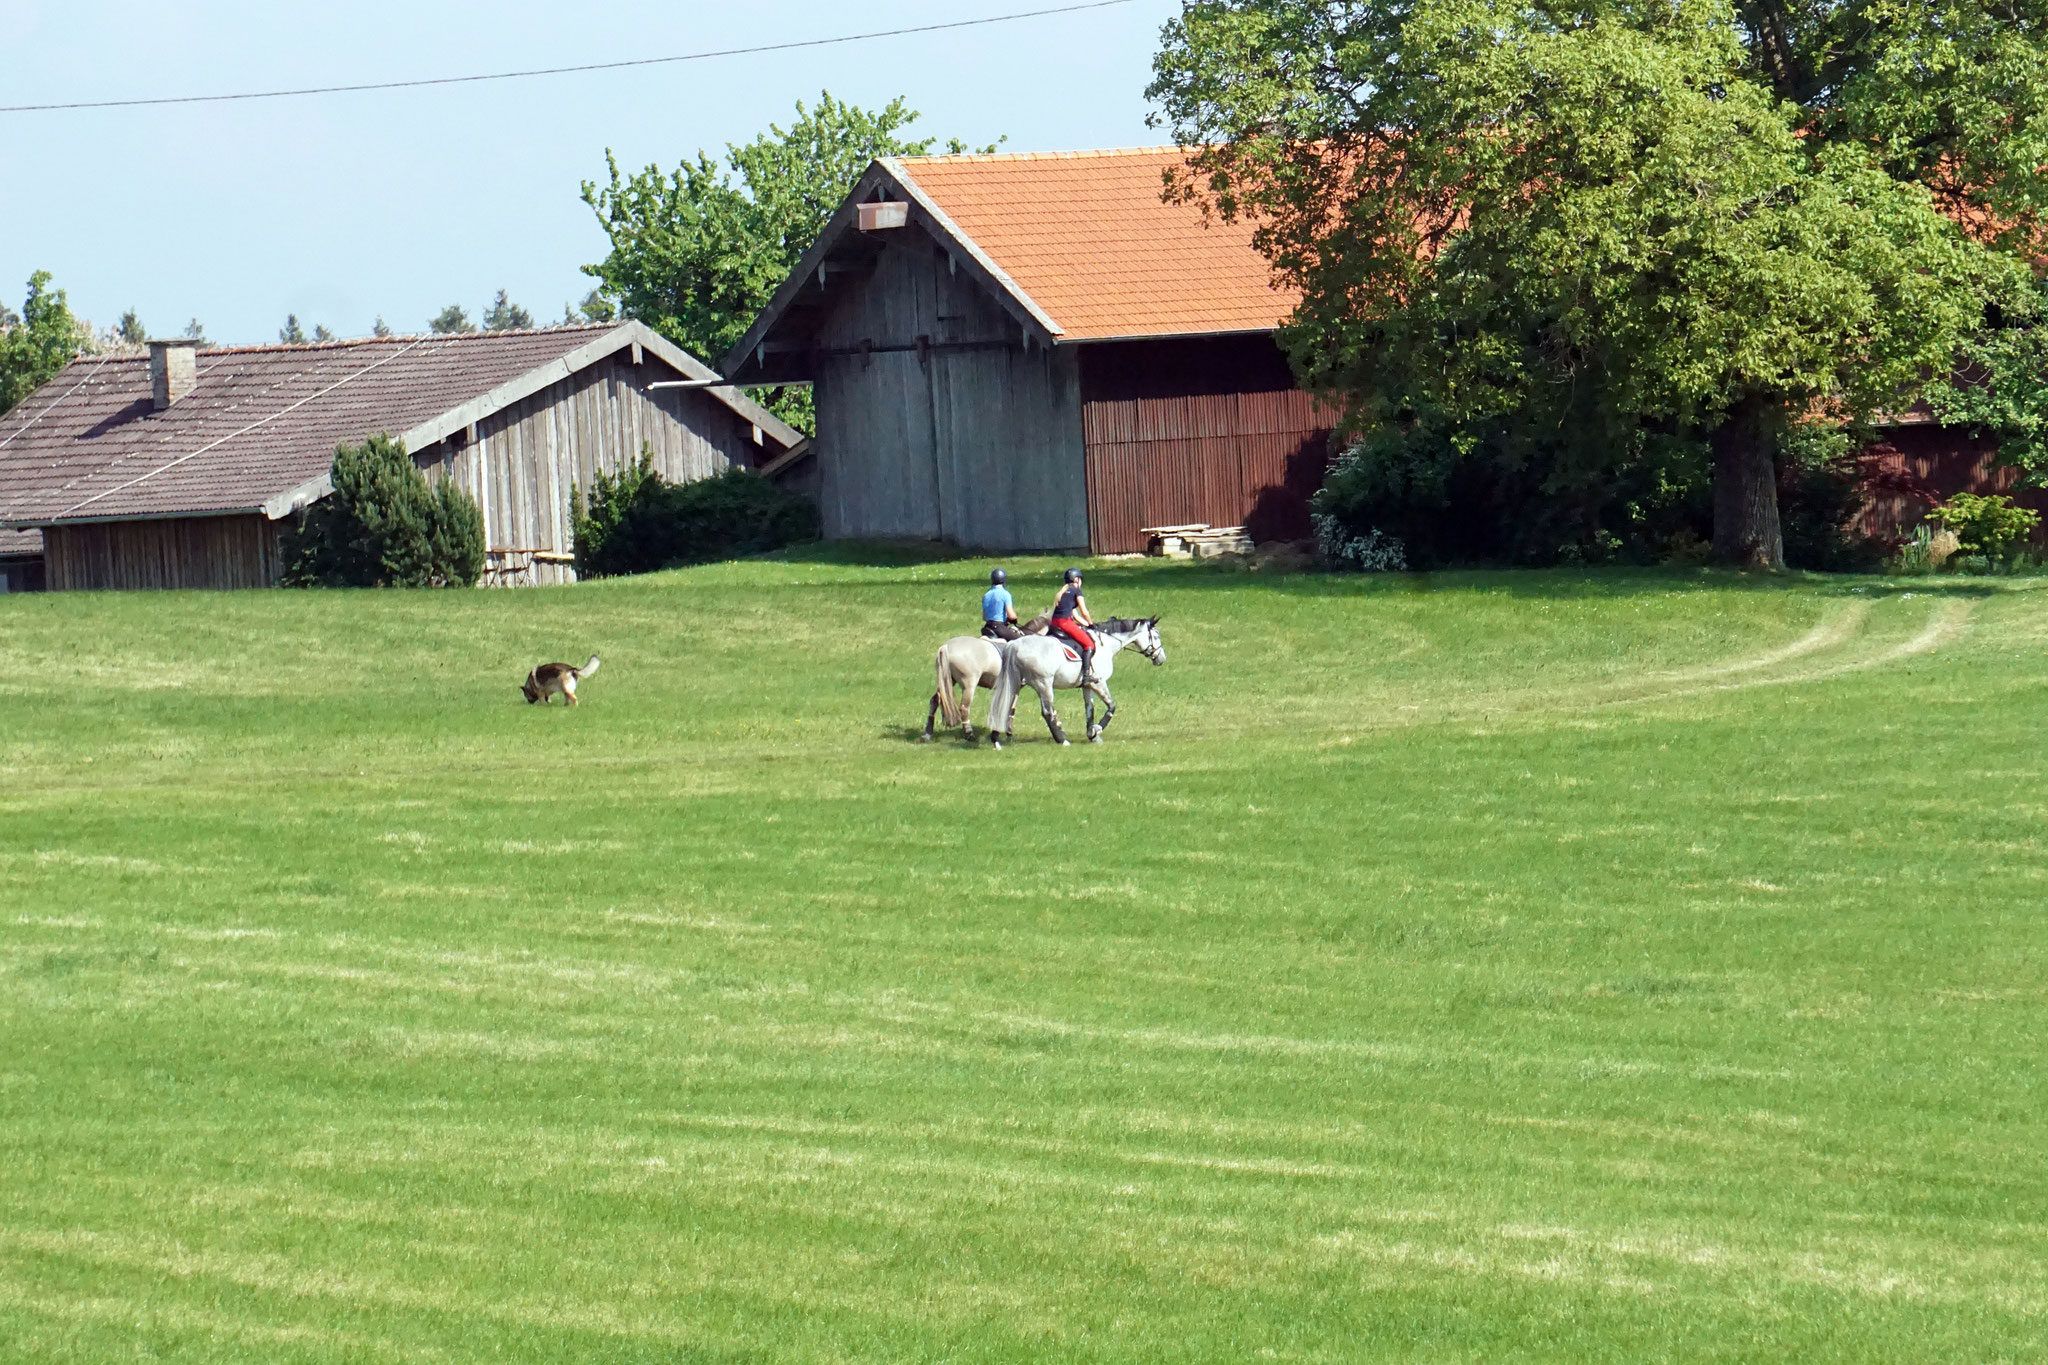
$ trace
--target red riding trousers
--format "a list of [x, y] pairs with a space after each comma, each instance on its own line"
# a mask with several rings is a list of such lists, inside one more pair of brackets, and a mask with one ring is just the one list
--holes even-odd
[[1095, 648], [1095, 642], [1074, 618], [1055, 618], [1049, 622], [1051, 630], [1063, 635], [1085, 654]]

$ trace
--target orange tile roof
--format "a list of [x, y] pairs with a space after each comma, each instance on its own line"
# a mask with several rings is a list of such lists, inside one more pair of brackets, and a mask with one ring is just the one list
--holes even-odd
[[1061, 341], [1271, 330], [1293, 310], [1296, 295], [1273, 288], [1268, 263], [1252, 247], [1249, 226], [1204, 220], [1198, 208], [1161, 202], [1162, 172], [1183, 159], [1181, 150], [1172, 147], [1113, 151], [901, 158], [888, 163], [924, 193], [1064, 331]]

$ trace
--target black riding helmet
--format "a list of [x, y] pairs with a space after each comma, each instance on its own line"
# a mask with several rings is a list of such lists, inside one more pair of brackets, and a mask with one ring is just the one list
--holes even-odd
[[1006, 571], [1000, 568], [996, 568], [990, 572], [990, 581], [992, 585], [1001, 585], [1006, 583]]
[[1082, 571], [1077, 567], [1069, 567], [1064, 571], [1063, 581], [1067, 583], [1076, 583], [1082, 580]]

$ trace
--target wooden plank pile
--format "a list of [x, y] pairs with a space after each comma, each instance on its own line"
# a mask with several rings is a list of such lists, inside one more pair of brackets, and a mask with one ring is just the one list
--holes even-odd
[[1243, 526], [1215, 527], [1205, 523], [1141, 528], [1140, 534], [1147, 537], [1148, 553], [1154, 556], [1181, 559], [1204, 559], [1226, 554], [1251, 555], [1254, 550], [1254, 542]]

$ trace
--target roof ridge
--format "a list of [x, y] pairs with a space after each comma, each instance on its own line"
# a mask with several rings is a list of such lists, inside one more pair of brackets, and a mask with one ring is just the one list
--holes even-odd
[[[196, 348], [200, 354], [215, 355], [301, 352], [387, 344], [401, 344], [424, 340], [475, 341], [494, 338], [613, 330], [626, 324], [626, 320], [601, 323], [583, 322], [518, 329], [441, 333], [395, 333], [385, 336], [338, 337], [329, 340], [294, 343], [271, 342], [236, 345], [202, 345]], [[147, 360], [147, 349], [131, 353], [126, 351], [102, 352], [77, 357], [81, 359], [102, 357], [115, 361]], [[175, 343], [180, 338], [167, 338]]]
[[1191, 149], [1173, 144], [1160, 145], [1094, 149], [997, 153], [957, 153], [893, 157], [895, 161], [906, 166], [952, 163], [981, 163], [1007, 161], [1067, 160], [1184, 153]]

